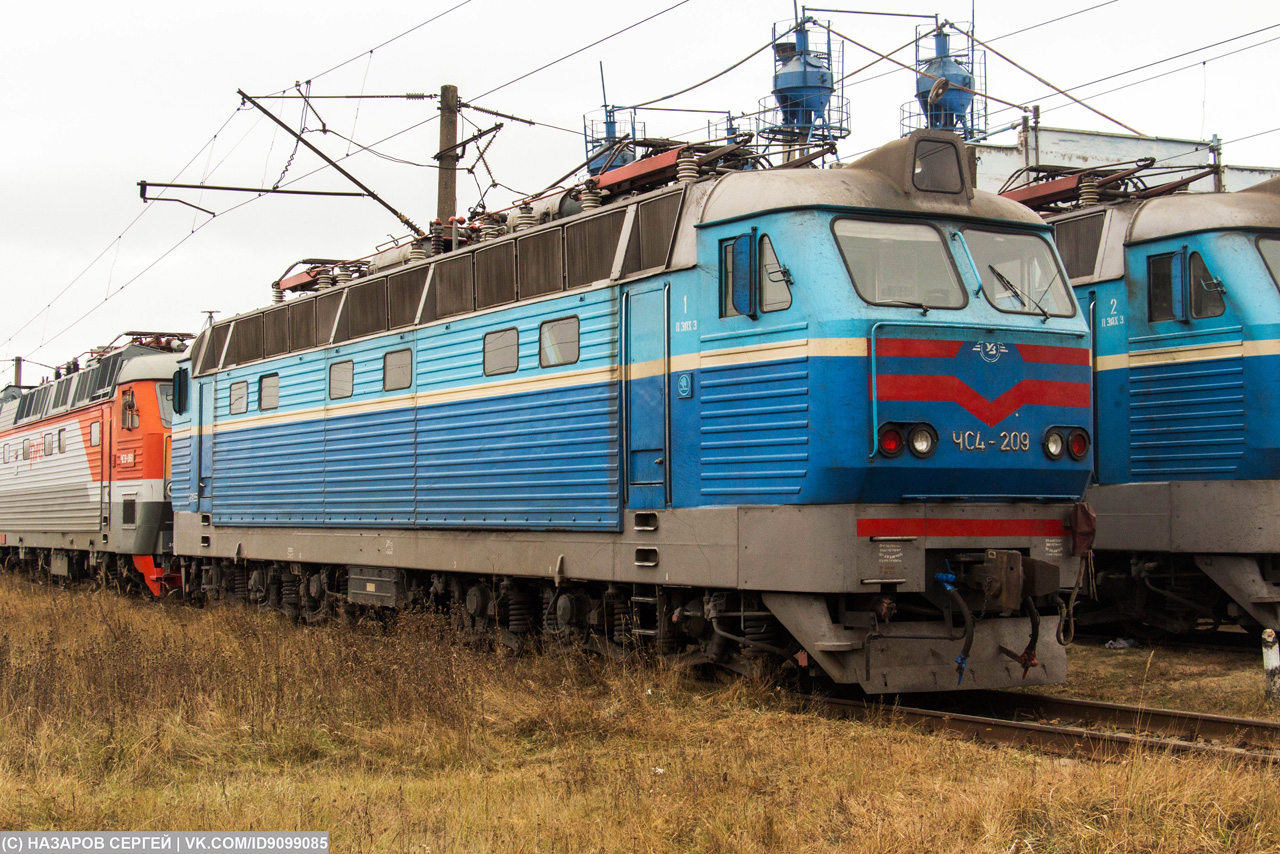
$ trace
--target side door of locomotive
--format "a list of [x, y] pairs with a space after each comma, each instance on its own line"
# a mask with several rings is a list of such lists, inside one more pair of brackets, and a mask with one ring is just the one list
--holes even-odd
[[99, 474], [99, 507], [100, 533], [107, 534], [110, 529], [110, 510], [112, 471], [112, 409], [110, 405], [98, 407], [95, 421], [90, 423], [90, 446], [87, 451], [91, 458], [96, 454]]
[[626, 468], [628, 503], [631, 508], [661, 508], [666, 506], [667, 485], [670, 469], [668, 447], [669, 350], [668, 309], [669, 287], [665, 282], [646, 286], [628, 293], [626, 298], [623, 367], [626, 384]]
[[197, 513], [212, 513], [212, 486], [214, 451], [214, 410], [216, 395], [216, 376], [206, 381], [197, 382], [193, 378], [192, 383], [195, 387], [196, 405], [192, 428], [192, 440], [194, 444], [192, 451], [195, 470], [195, 482]]

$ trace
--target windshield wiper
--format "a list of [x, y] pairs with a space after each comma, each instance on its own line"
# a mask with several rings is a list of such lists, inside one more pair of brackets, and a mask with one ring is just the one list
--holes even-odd
[[992, 264], [988, 264], [988, 268], [996, 277], [1009, 293], [1013, 295], [1024, 308], [1029, 306], [1023, 296], [1005, 276]]
[[1050, 314], [1041, 304], [1035, 297], [1028, 294], [1031, 298], [1034, 305], [1042, 314], [1043, 318], [1042, 322], [1047, 322], [1050, 318]]
[[887, 300], [877, 304], [883, 305], [902, 306], [916, 308], [922, 310], [922, 316], [926, 316], [931, 307], [921, 302], [904, 300]]
[[[1050, 317], [1049, 313], [1034, 296], [1029, 295], [1032, 299], [1037, 309], [1039, 309], [1044, 316], [1044, 322], [1047, 322]], [[1060, 278], [1060, 274], [1056, 269], [1054, 274], [1042, 292], [1042, 296], [1048, 293], [1054, 283]]]
[[[1004, 275], [990, 263], [988, 267], [998, 280], [1019, 302], [1025, 308], [1029, 307], [1026, 299]], [[1037, 310], [1043, 315], [1043, 321], [1046, 322], [1051, 317], [1045, 308], [1033, 297], [1031, 297], [1032, 302]]]

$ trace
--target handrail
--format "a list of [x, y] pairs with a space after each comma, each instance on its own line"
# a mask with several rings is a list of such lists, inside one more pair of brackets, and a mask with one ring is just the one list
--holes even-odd
[[628, 404], [629, 384], [629, 309], [629, 291], [620, 294], [619, 345], [619, 470], [621, 485], [620, 523], [625, 516], [625, 508], [629, 506], [629, 450], [630, 412]]
[[663, 295], [663, 349], [664, 371], [663, 375], [664, 433], [664, 494], [665, 502], [668, 507], [672, 505], [673, 477], [671, 434], [671, 402], [670, 398], [671, 382], [670, 351], [671, 347], [670, 332], [670, 297], [671, 283], [669, 279], [664, 282]]

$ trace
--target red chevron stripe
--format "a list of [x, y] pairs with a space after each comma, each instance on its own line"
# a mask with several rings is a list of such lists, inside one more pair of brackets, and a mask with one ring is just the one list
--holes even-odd
[[996, 425], [1025, 405], [1047, 405], [1086, 408], [1090, 405], [1089, 383], [1024, 379], [994, 400], [989, 401], [955, 376], [901, 375], [882, 375], [877, 378], [876, 395], [879, 401], [912, 401], [955, 402], [988, 426]]
[[1076, 365], [1091, 365], [1091, 352], [1086, 348], [1040, 345], [1019, 344], [1015, 345], [1024, 362]]
[[885, 357], [908, 357], [951, 358], [957, 355], [965, 342], [959, 341], [943, 341], [927, 339], [883, 339], [875, 343], [877, 355]]
[[857, 520], [856, 530], [859, 537], [1062, 537], [1067, 534], [1063, 521], [1058, 519], [993, 519], [939, 518], [867, 518]]

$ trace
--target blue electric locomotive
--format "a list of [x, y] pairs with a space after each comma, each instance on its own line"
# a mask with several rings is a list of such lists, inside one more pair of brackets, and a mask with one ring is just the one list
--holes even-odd
[[1280, 179], [1239, 192], [1177, 195], [1094, 206], [1055, 217], [1058, 241], [1078, 296], [1092, 325], [1096, 371], [1096, 481], [1086, 496], [1098, 513], [1098, 588], [1111, 608], [1096, 619], [1117, 617], [1161, 631], [1178, 633], [1228, 622], [1280, 630], [1280, 534], [1274, 523], [1280, 503], [1280, 407], [1273, 393], [1280, 361]]
[[872, 692], [991, 687], [1062, 680], [1066, 655], [1055, 641], [1062, 590], [1078, 577], [1066, 520], [1090, 473], [1089, 334], [1041, 220], [1018, 205], [973, 189], [973, 163], [956, 136], [920, 130], [844, 168], [748, 169], [721, 174], [674, 149], [600, 175], [580, 195], [522, 211], [511, 232], [487, 226], [448, 252], [450, 240], [307, 273], [304, 293], [210, 327], [192, 349], [172, 434], [175, 550], [190, 591], [274, 605], [311, 620], [361, 607], [445, 603], [468, 625], [493, 629], [514, 646], [538, 633], [612, 650], [642, 644], [737, 668], [784, 656]]

